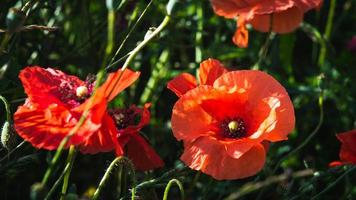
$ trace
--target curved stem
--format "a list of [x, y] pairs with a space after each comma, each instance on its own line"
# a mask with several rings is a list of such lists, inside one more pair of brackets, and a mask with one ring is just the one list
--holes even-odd
[[[129, 56], [126, 60], [123, 66], [120, 70], [121, 70], [121, 72], [114, 85], [116, 85], [120, 80], [124, 71], [125, 71], [128, 66], [133, 60], [140, 50], [141, 50], [156, 36], [165, 28], [170, 20], [170, 16], [168, 14], [161, 23], [157, 29], [156, 29], [146, 38], [133, 50], [130, 52]], [[110, 90], [110, 94], [107, 96], [110, 96], [113, 91], [114, 87], [115, 88], [114, 86], [111, 92]]]
[[340, 181], [348, 174], [356, 169], [356, 166], [354, 166], [352, 167], [346, 171], [341, 175], [333, 182], [331, 184], [327, 184], [329, 185], [323, 190], [319, 193], [312, 197], [311, 200], [317, 199], [318, 198], [333, 187]]
[[64, 175], [63, 184], [62, 188], [61, 195], [60, 199], [63, 200], [65, 199], [65, 196], [67, 191], [69, 180], [70, 175], [73, 164], [75, 159], [76, 151], [74, 146], [72, 145], [71, 144], [69, 151], [69, 152], [66, 163], [67, 163], [68, 166], [69, 164], [69, 168], [65, 171]]
[[[124, 166], [128, 167], [131, 173], [131, 178], [133, 186], [133, 188], [135, 188], [136, 182], [134, 167], [132, 163], [128, 158], [124, 157], [116, 157], [111, 163], [107, 169], [98, 186], [92, 198], [92, 200], [97, 200], [99, 197], [102, 190], [106, 184], [109, 179], [110, 175], [114, 169], [118, 166]], [[134, 191], [136, 190], [133, 190], [132, 194], [133, 196], [135, 195]]]
[[179, 190], [180, 190], [181, 200], [182, 200], [186, 199], [184, 198], [185, 194], [184, 193], [184, 189], [182, 184], [179, 180], [175, 179], [171, 179], [168, 183], [165, 189], [164, 193], [163, 200], [167, 200], [168, 198], [168, 196], [170, 189], [174, 183], [178, 186]]

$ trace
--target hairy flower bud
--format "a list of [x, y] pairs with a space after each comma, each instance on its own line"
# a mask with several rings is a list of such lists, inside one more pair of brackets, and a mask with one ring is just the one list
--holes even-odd
[[10, 150], [14, 148], [16, 146], [17, 142], [17, 135], [16, 135], [12, 126], [7, 120], [2, 127], [1, 136], [1, 142], [2, 146], [8, 150]]

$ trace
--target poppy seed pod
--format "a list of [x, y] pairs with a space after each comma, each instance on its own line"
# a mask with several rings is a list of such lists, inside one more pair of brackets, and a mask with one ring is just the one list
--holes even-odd
[[19, 31], [23, 26], [26, 18], [25, 12], [24, 14], [21, 10], [14, 8], [10, 8], [8, 13], [6, 17], [7, 32], [12, 33]]
[[1, 135], [1, 142], [2, 146], [8, 150], [9, 150], [13, 149], [16, 145], [17, 141], [17, 136], [14, 132], [14, 130], [11, 124], [7, 121], [6, 121], [3, 126], [2, 128]]

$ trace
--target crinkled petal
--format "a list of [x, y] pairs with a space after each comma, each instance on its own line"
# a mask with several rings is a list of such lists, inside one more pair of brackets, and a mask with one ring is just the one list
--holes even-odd
[[68, 75], [61, 71], [49, 68], [45, 69], [37, 66], [27, 67], [20, 72], [19, 77], [22, 83], [26, 93], [31, 100], [35, 101], [43, 106], [45, 106], [53, 103], [58, 104], [63, 104], [59, 98], [59, 92], [60, 94], [59, 88], [64, 85], [70, 89], [75, 89], [79, 86], [84, 85], [84, 82], [78, 78], [74, 76]]
[[272, 31], [280, 34], [287, 33], [291, 32], [298, 28], [303, 19], [303, 11], [301, 10], [297, 7], [292, 7], [288, 9], [283, 11], [271, 14], [256, 15], [250, 22], [255, 29], [262, 32], [270, 32], [271, 18], [273, 18], [272, 23]]
[[153, 169], [161, 167], [165, 164], [164, 163], [157, 153], [152, 149], [150, 145], [146, 142], [144, 138], [137, 134], [132, 134], [127, 144], [127, 153], [128, 157], [134, 164], [136, 169], [139, 170], [144, 171]]
[[272, 142], [287, 139], [287, 135], [294, 129], [295, 123], [294, 107], [284, 87], [276, 80], [271, 76], [261, 71], [249, 70], [239, 70], [241, 71], [227, 72], [214, 82], [214, 87], [218, 89], [223, 89], [230, 93], [238, 91], [244, 92], [247, 96], [248, 100], [248, 107], [253, 108], [258, 108], [259, 112], [264, 113], [268, 113], [268, 115], [264, 115], [266, 118], [259, 129], [266, 132], [256, 133], [259, 136], [263, 135], [265, 139]]
[[211, 128], [209, 125], [213, 123], [214, 119], [211, 115], [206, 112], [200, 105], [204, 99], [212, 99], [219, 94], [215, 89], [207, 85], [203, 85], [189, 91], [178, 100], [175, 104], [172, 113], [171, 123], [174, 136], [179, 140], [193, 140], [198, 137], [202, 135], [207, 135], [211, 134]]
[[189, 142], [185, 143], [185, 150], [181, 158], [181, 159], [186, 165], [195, 170], [199, 170], [209, 175], [218, 180], [225, 180], [240, 179], [255, 175], [263, 168], [265, 162], [266, 154], [264, 147], [260, 144], [257, 144], [250, 148], [250, 149], [237, 159], [234, 158], [228, 155], [226, 152], [223, 144], [211, 137], [201, 137], [193, 142]]
[[80, 145], [80, 150], [82, 153], [93, 154], [100, 152], [106, 152], [111, 151], [115, 149], [116, 145], [115, 141], [117, 136], [117, 129], [113, 120], [111, 116], [107, 114], [105, 114], [102, 120], [101, 126], [99, 130], [92, 134], [85, 142]]
[[169, 89], [175, 93], [178, 97], [180, 97], [186, 93], [188, 91], [196, 87], [197, 85], [197, 83], [195, 77], [190, 74], [186, 73], [182, 73], [174, 78], [174, 79], [168, 82], [167, 87]]
[[223, 74], [227, 72], [227, 70], [218, 60], [209, 58], [201, 63], [200, 65], [199, 72], [199, 83], [202, 85], [213, 85], [214, 81]]
[[[80, 113], [69, 110], [64, 106], [55, 104], [51, 104], [46, 107], [42, 107], [39, 105], [32, 102], [28, 99], [24, 105], [20, 106], [14, 115], [14, 127], [19, 135], [34, 146], [38, 148], [42, 148], [50, 150], [56, 149], [65, 136], [69, 134], [73, 128], [77, 125], [82, 114]], [[106, 102], [104, 102], [95, 105], [90, 111], [86, 119], [78, 130], [70, 139], [67, 145], [77, 145], [84, 142], [86, 140], [96, 131], [100, 128], [103, 114], [104, 115], [106, 107]]]

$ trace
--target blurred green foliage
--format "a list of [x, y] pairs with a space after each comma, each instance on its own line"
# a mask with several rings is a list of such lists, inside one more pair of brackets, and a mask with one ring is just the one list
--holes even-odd
[[[284, 35], [272, 35], [267, 56], [260, 64], [260, 69], [269, 72], [286, 87], [294, 103], [297, 122], [295, 131], [291, 134], [288, 141], [271, 144], [266, 167], [257, 176], [242, 180], [218, 182], [203, 174], [199, 178], [188, 195], [191, 199], [223, 199], [236, 192], [247, 182], [255, 182], [267, 179], [273, 175], [291, 173], [309, 168], [316, 170], [318, 174], [296, 178], [290, 176], [285, 180], [252, 192], [241, 198], [250, 199], [308, 199], [317, 194], [341, 175], [348, 168], [328, 169], [328, 163], [337, 159], [340, 145], [334, 134], [355, 128], [356, 112], [356, 88], [352, 85], [356, 78], [356, 52], [347, 48], [349, 42], [356, 33], [356, 2], [351, 0], [339, 0], [337, 4], [330, 38], [326, 41], [323, 35], [329, 10], [329, 1], [325, 1], [320, 10], [306, 13], [302, 27], [292, 33]], [[180, 164], [179, 157], [182, 152], [182, 145], [175, 140], [170, 129], [171, 108], [177, 99], [174, 94], [166, 89], [166, 82], [183, 71], [195, 74], [200, 62], [207, 58], [216, 58], [234, 70], [251, 68], [260, 58], [259, 52], [269, 34], [250, 30], [250, 43], [247, 49], [239, 49], [232, 43], [231, 38], [236, 28], [236, 22], [215, 15], [208, 1], [180, 0], [173, 12], [170, 24], [156, 39], [140, 52], [130, 67], [143, 73], [139, 81], [116, 100], [113, 105], [128, 105], [133, 103], [141, 105], [146, 102], [151, 102], [151, 124], [142, 131], [165, 161], [165, 168], [151, 173], [138, 173], [138, 180], [148, 180]], [[18, 78], [19, 71], [26, 66], [34, 65], [56, 68], [85, 79], [88, 74], [95, 74], [102, 64], [105, 52], [107, 31], [107, 9], [104, 0], [47, 0], [37, 2], [28, 12], [24, 25], [37, 25], [60, 28], [58, 30], [50, 31], [37, 29], [15, 32], [4, 46], [4, 52], [0, 52], [0, 94], [6, 97], [10, 103], [12, 112], [23, 103], [26, 96]], [[7, 157], [7, 150], [0, 148], [0, 156], [6, 158], [0, 162], [0, 199], [29, 199], [31, 185], [41, 180], [53, 152], [37, 150], [27, 144]], [[105, 153], [96, 155], [78, 155], [72, 172], [71, 183], [76, 185], [76, 193], [81, 197], [97, 185], [106, 168], [114, 157], [113, 153]], [[145, 0], [116, 0], [113, 5], [116, 13], [115, 32], [115, 51], [120, 45], [149, 2]], [[128, 39], [115, 60], [119, 60], [134, 48], [151, 27], [157, 27], [165, 15], [166, 0], [155, 0]], [[355, 174], [350, 173], [334, 187], [322, 196], [321, 199], [356, 199]], [[320, 112], [318, 102], [321, 94], [323, 99], [323, 121], [320, 128], [307, 144], [296, 153], [286, 158], [275, 174], [271, 174], [278, 160], [300, 145], [313, 131], [319, 122]], [[0, 4], [0, 29], [7, 29], [6, 20], [11, 8], [22, 8], [28, 0], [2, 0]], [[163, 187], [141, 191], [144, 199], [160, 199], [163, 194]], [[113, 199], [117, 197], [118, 186], [115, 177], [105, 191], [104, 199]], [[186, 190], [190, 188], [196, 172], [190, 171], [183, 177], [179, 177], [184, 183]], [[323, 65], [317, 64], [320, 48], [323, 42], [327, 49], [326, 59]], [[172, 199], [179, 199], [179, 190], [172, 189]], [[120, 61], [107, 71], [117, 70], [124, 62]], [[0, 33], [0, 42], [6, 41], [6, 33]], [[0, 122], [4, 122], [6, 117], [1, 117]], [[4, 106], [1, 110], [5, 114]]]

